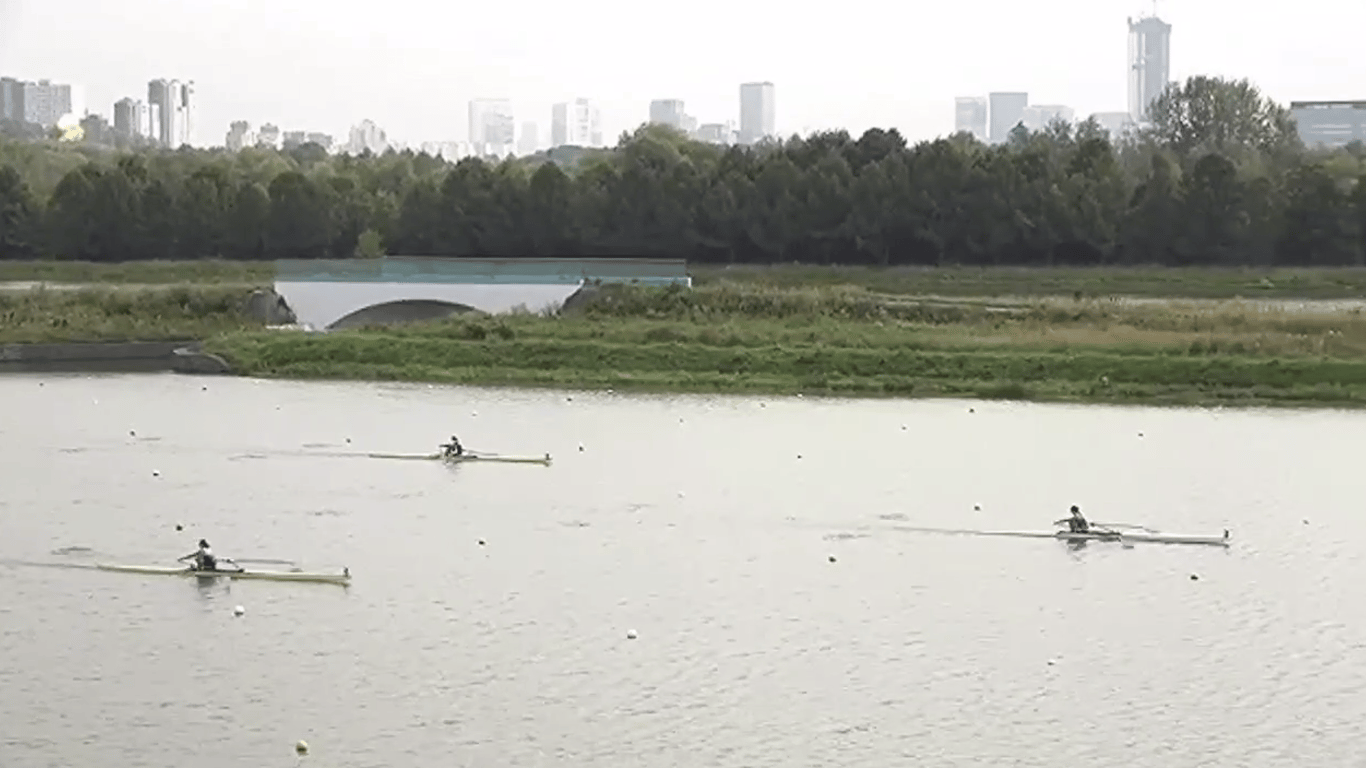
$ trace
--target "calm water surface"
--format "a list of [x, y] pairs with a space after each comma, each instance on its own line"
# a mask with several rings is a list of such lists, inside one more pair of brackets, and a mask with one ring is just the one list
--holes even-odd
[[[338, 767], [615, 766], [1339, 766], [1360, 764], [1359, 723], [1366, 714], [1366, 618], [1355, 595], [1366, 576], [1362, 415], [1337, 412], [1252, 412], [1082, 408], [981, 403], [619, 396], [364, 384], [311, 384], [145, 374], [80, 376], [37, 374], [0, 377], [0, 760], [3, 768], [293, 767], [296, 739], [313, 746], [303, 765]], [[190, 552], [202, 535], [224, 556], [290, 559], [309, 569], [351, 567], [353, 587], [265, 582], [204, 586], [178, 578], [42, 567], [21, 562], [158, 564]], [[919, 534], [907, 526], [1042, 530], [1075, 502], [1097, 520], [1138, 523], [1185, 534], [1233, 533], [1233, 548], [1101, 544], [1074, 550], [1056, 541]], [[465, 465], [359, 458], [347, 452], [424, 453], [453, 431], [474, 450], [555, 455], [555, 465]]]

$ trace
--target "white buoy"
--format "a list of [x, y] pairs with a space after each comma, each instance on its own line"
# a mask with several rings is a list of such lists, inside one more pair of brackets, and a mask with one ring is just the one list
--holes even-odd
[[471, 417], [477, 417], [478, 415], [477, 411], [471, 411]]
[[153, 470], [151, 474], [155, 477], [159, 477], [161, 473], [157, 470]]
[[234, 606], [233, 612], [234, 616], [242, 616], [245, 612], [245, 608], [241, 605]]
[[583, 453], [584, 449], [584, 445], [580, 442], [578, 445], [578, 451]]
[[638, 635], [637, 631], [634, 629], [628, 629], [626, 636], [627, 638], [632, 640], [637, 639]]
[[307, 754], [309, 748], [307, 742], [301, 739], [296, 743], [295, 748], [296, 754], [303, 755]]
[[685, 493], [681, 490], [677, 492], [677, 496], [680, 500], [681, 499], [685, 497]]
[[974, 504], [974, 511], [981, 511], [981, 507], [980, 504]]
[[908, 427], [907, 426], [906, 424], [902, 424], [901, 426], [901, 430], [904, 431], [906, 431]]

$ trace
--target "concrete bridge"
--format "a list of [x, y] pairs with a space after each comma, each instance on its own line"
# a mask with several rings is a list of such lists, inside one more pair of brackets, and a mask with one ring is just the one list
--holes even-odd
[[684, 260], [533, 258], [482, 259], [390, 256], [376, 259], [278, 261], [275, 289], [293, 311], [298, 323], [316, 330], [332, 330], [377, 323], [406, 322], [444, 317], [457, 312], [474, 310], [494, 314], [520, 309], [536, 312], [558, 309], [588, 285], [618, 283], [663, 286], [674, 284], [691, 285]]

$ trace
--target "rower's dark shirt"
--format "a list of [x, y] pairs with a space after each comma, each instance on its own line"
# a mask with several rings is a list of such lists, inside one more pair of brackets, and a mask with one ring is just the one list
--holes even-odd
[[1069, 527], [1071, 532], [1076, 533], [1085, 533], [1089, 532], [1089, 523], [1083, 518], [1074, 517], [1069, 520]]

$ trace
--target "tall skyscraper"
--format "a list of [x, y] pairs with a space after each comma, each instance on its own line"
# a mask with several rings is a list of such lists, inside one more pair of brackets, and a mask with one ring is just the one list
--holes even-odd
[[678, 99], [663, 99], [652, 101], [649, 109], [649, 123], [667, 125], [685, 131], [686, 115], [683, 101]]
[[989, 138], [992, 143], [1001, 143], [1007, 139], [1011, 131], [1023, 121], [1025, 109], [1028, 105], [1028, 94], [1023, 92], [997, 92], [989, 94], [989, 114], [990, 134]]
[[113, 128], [116, 135], [124, 138], [145, 137], [149, 135], [150, 124], [147, 107], [142, 101], [129, 98], [124, 98], [115, 103]]
[[347, 151], [352, 154], [360, 155], [367, 151], [376, 154], [382, 154], [389, 146], [386, 133], [371, 120], [365, 119], [350, 129]]
[[230, 151], [239, 151], [246, 147], [254, 146], [255, 137], [251, 130], [248, 122], [240, 120], [231, 122], [230, 128], [225, 137], [225, 148]]
[[740, 85], [740, 141], [744, 144], [753, 144], [765, 138], [774, 136], [776, 132], [776, 109], [774, 84], [770, 82], [753, 82]]
[[1137, 21], [1129, 19], [1129, 42], [1128, 103], [1130, 118], [1137, 123], [1148, 123], [1151, 104], [1167, 89], [1170, 75], [1170, 43], [1171, 25], [1153, 16], [1141, 18]]
[[476, 155], [490, 155], [505, 156], [512, 153], [515, 137], [515, 124], [511, 103], [505, 99], [474, 99], [469, 104], [469, 141]]
[[988, 100], [984, 97], [957, 97], [955, 101], [955, 133], [968, 132], [978, 140], [984, 142], [988, 141]]
[[525, 155], [535, 154], [539, 147], [539, 129], [537, 123], [533, 121], [526, 121], [522, 123], [520, 136], [518, 142], [518, 150], [520, 154]]
[[37, 124], [47, 128], [55, 127], [60, 119], [73, 113], [72, 86], [64, 84], [54, 84], [47, 80], [41, 80], [36, 83], [28, 82], [22, 84], [22, 98], [24, 121]]
[[0, 120], [5, 121], [20, 122], [24, 121], [24, 83], [14, 78], [4, 77], [0, 79]]
[[1030, 105], [1025, 108], [1022, 121], [1026, 128], [1032, 131], [1041, 131], [1057, 120], [1069, 124], [1074, 121], [1075, 111], [1070, 107], [1062, 105]]
[[191, 143], [193, 123], [193, 82], [183, 82], [176, 80], [157, 79], [149, 82], [148, 93], [148, 104], [155, 107], [156, 117], [151, 136], [156, 141], [163, 147], [174, 149]]
[[573, 101], [552, 105], [552, 116], [551, 147], [565, 146], [600, 147], [604, 143], [599, 109], [595, 103], [586, 98], [578, 98]]

